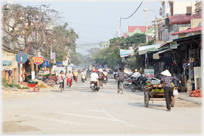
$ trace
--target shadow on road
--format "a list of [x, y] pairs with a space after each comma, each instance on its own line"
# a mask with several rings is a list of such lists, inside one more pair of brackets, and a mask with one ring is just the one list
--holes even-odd
[[[144, 106], [144, 103], [128, 103], [128, 105], [134, 106], [147, 108], [160, 110], [164, 111], [167, 109], [165, 107], [167, 106], [155, 104], [150, 103], [152, 104], [148, 104], [150, 105], [147, 107]], [[161, 109], [161, 107], [164, 107], [164, 109]], [[159, 109], [159, 107], [160, 107], [160, 108]]]

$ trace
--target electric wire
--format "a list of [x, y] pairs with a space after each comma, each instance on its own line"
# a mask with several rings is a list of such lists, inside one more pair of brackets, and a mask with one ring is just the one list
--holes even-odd
[[121, 19], [127, 19], [134, 15], [140, 7], [142, 5], [143, 1], [142, 1], [138, 7], [133, 14], [128, 17], [124, 18], [121, 17]]

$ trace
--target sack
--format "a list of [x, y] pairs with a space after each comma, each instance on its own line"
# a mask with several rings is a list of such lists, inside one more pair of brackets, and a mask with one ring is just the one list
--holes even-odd
[[175, 96], [178, 96], [178, 90], [176, 88], [173, 92], [174, 97]]

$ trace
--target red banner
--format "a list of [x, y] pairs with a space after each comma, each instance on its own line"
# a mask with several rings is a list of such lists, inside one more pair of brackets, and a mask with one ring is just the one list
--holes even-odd
[[44, 58], [42, 57], [33, 57], [33, 60], [36, 65], [39, 65], [43, 63], [44, 62]]

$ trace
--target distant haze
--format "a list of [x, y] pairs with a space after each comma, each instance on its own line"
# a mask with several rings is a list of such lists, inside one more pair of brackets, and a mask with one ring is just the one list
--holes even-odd
[[[136, 10], [139, 5], [141, 1], [132, 2], [132, 1], [106, 2], [108, 1], [102, 2], [90, 2], [60, 1], [43, 2], [39, 1], [35, 2], [19, 1], [13, 1], [14, 4], [18, 3], [24, 6], [29, 5], [33, 6], [31, 5], [51, 4], [50, 8], [55, 10], [61, 13], [62, 11], [63, 21], [68, 22], [69, 26], [75, 30], [75, 32], [79, 34], [79, 39], [75, 42], [77, 43], [77, 47], [76, 51], [84, 55], [88, 53], [87, 50], [88, 49], [96, 47], [100, 47], [98, 43], [102, 41], [107, 41], [115, 37], [118, 29], [119, 19], [119, 15], [124, 18], [129, 16]], [[127, 30], [127, 26], [146, 26], [146, 15], [143, 10], [145, 7], [145, 1], [143, 3], [137, 12], [129, 19], [121, 20], [121, 37]], [[154, 2], [148, 2], [148, 9], [154, 10], [156, 12], [156, 16], [159, 17], [159, 9], [162, 2], [156, 1]], [[149, 10], [148, 15], [148, 22], [151, 26], [153, 21], [155, 17], [155, 13]]]

